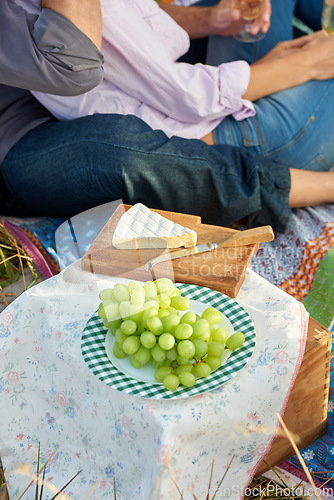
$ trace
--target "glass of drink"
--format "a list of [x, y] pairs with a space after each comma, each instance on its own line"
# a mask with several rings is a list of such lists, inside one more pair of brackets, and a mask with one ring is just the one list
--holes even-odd
[[325, 0], [322, 13], [321, 23], [323, 31], [328, 35], [330, 35], [334, 33], [334, 0]]
[[[241, 20], [242, 19], [246, 21], [243, 31], [234, 36], [234, 38], [240, 41], [247, 42], [254, 42], [262, 39], [266, 35], [260, 31], [255, 35], [250, 34], [250, 29], [254, 20], [261, 15], [264, 9], [265, 5], [265, 0], [234, 0], [234, 7], [240, 11]], [[333, 0], [326, 0], [332, 3]]]

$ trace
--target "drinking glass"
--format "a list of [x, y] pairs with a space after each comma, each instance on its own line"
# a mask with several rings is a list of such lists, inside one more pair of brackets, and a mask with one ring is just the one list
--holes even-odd
[[[265, 0], [234, 0], [234, 7], [240, 11], [241, 20], [242, 19], [246, 21], [243, 31], [234, 36], [234, 38], [240, 41], [247, 42], [254, 42], [262, 39], [266, 35], [260, 31], [255, 35], [250, 34], [250, 30], [252, 23], [256, 18], [260, 16], [265, 6]], [[327, 0], [330, 1], [334, 1], [334, 0]]]
[[325, 0], [322, 13], [321, 23], [323, 31], [328, 35], [330, 35], [334, 33], [334, 0]]

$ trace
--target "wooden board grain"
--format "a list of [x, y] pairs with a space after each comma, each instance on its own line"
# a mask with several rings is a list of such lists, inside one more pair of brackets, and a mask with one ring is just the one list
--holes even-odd
[[[318, 322], [310, 317], [304, 356], [284, 412], [283, 420], [288, 429], [295, 437], [296, 444], [300, 450], [306, 447], [323, 435], [326, 429], [328, 398], [329, 394], [331, 347], [332, 333]], [[256, 473], [257, 477], [268, 470], [267, 463], [272, 467], [294, 454], [293, 446], [283, 433], [276, 437], [266, 458], [260, 465]]]
[[[153, 280], [159, 277], [170, 277], [172, 281], [195, 284], [215, 289], [235, 299], [243, 282], [247, 267], [253, 254], [257, 249], [258, 245], [254, 244], [250, 245], [224, 248], [220, 247], [213, 251], [194, 255], [156, 264], [152, 271], [145, 271], [144, 266], [147, 261], [169, 251], [168, 249], [154, 249], [124, 250], [116, 249], [112, 244], [113, 233], [120, 218], [130, 205], [119, 205], [96, 239], [83, 257], [81, 263], [82, 269], [98, 274], [113, 276], [143, 281]], [[213, 225], [202, 224], [200, 217], [186, 214], [156, 210], [152, 210], [163, 216], [185, 227], [195, 230], [198, 236], [197, 244], [212, 242], [221, 243], [237, 230]]]

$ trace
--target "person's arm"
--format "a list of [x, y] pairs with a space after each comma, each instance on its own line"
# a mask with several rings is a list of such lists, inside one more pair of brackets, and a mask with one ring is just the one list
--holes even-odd
[[[234, 8], [233, 0], [220, 0], [216, 5], [207, 7], [203, 6], [183, 6], [170, 4], [166, 4], [162, 2], [159, 3], [160, 8], [170, 15], [189, 35], [193, 39], [215, 35], [228, 36], [238, 33], [243, 29], [244, 21], [240, 20], [240, 12]], [[266, 4], [265, 9], [261, 16], [255, 21], [252, 27], [252, 33], [255, 34], [260, 30], [264, 33], [268, 31], [270, 24], [271, 7], [270, 0], [266, 0]]]
[[260, 98], [304, 83], [311, 80], [322, 80], [329, 79], [334, 77], [334, 37], [328, 37], [322, 31], [290, 41], [281, 42], [271, 51], [256, 63], [251, 66], [251, 74], [248, 88], [243, 97], [252, 101], [254, 101]]
[[102, 34], [102, 21], [100, 4], [100, 0], [41, 0], [41, 8], [47, 8], [57, 12], [71, 21], [75, 25], [101, 50]]
[[[219, 67], [207, 66], [199, 64], [193, 65], [174, 61], [169, 47], [164, 40], [153, 32], [148, 23], [125, 3], [110, 2], [103, 5], [104, 27], [104, 36], [106, 43], [104, 48], [105, 62], [105, 79], [138, 101], [139, 112], [141, 102], [180, 122], [197, 123], [202, 121], [222, 118], [227, 115], [236, 113], [254, 115], [252, 104], [240, 98], [247, 88], [249, 79], [249, 65], [243, 61], [223, 65]], [[167, 23], [164, 27], [169, 37], [180, 38], [180, 32], [188, 39], [183, 31], [156, 6], [157, 16], [162, 16]], [[151, 7], [149, 19], [151, 22], [154, 14]]]
[[58, 12], [44, 7], [40, 15], [28, 13], [21, 7], [11, 2], [3, 1], [0, 8], [0, 32], [8, 35], [2, 37], [0, 48], [0, 83], [19, 88], [63, 95], [75, 95], [86, 92], [99, 84], [103, 77], [103, 57], [95, 43], [70, 20]]

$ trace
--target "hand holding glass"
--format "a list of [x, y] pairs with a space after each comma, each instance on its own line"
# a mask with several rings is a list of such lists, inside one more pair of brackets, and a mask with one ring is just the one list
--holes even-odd
[[261, 31], [254, 35], [250, 33], [250, 29], [252, 25], [254, 20], [260, 16], [264, 10], [265, 6], [265, 0], [234, 0], [234, 4], [235, 8], [239, 10], [241, 18], [246, 21], [243, 31], [233, 37], [239, 40], [245, 42], [254, 42], [260, 40], [265, 36]]

